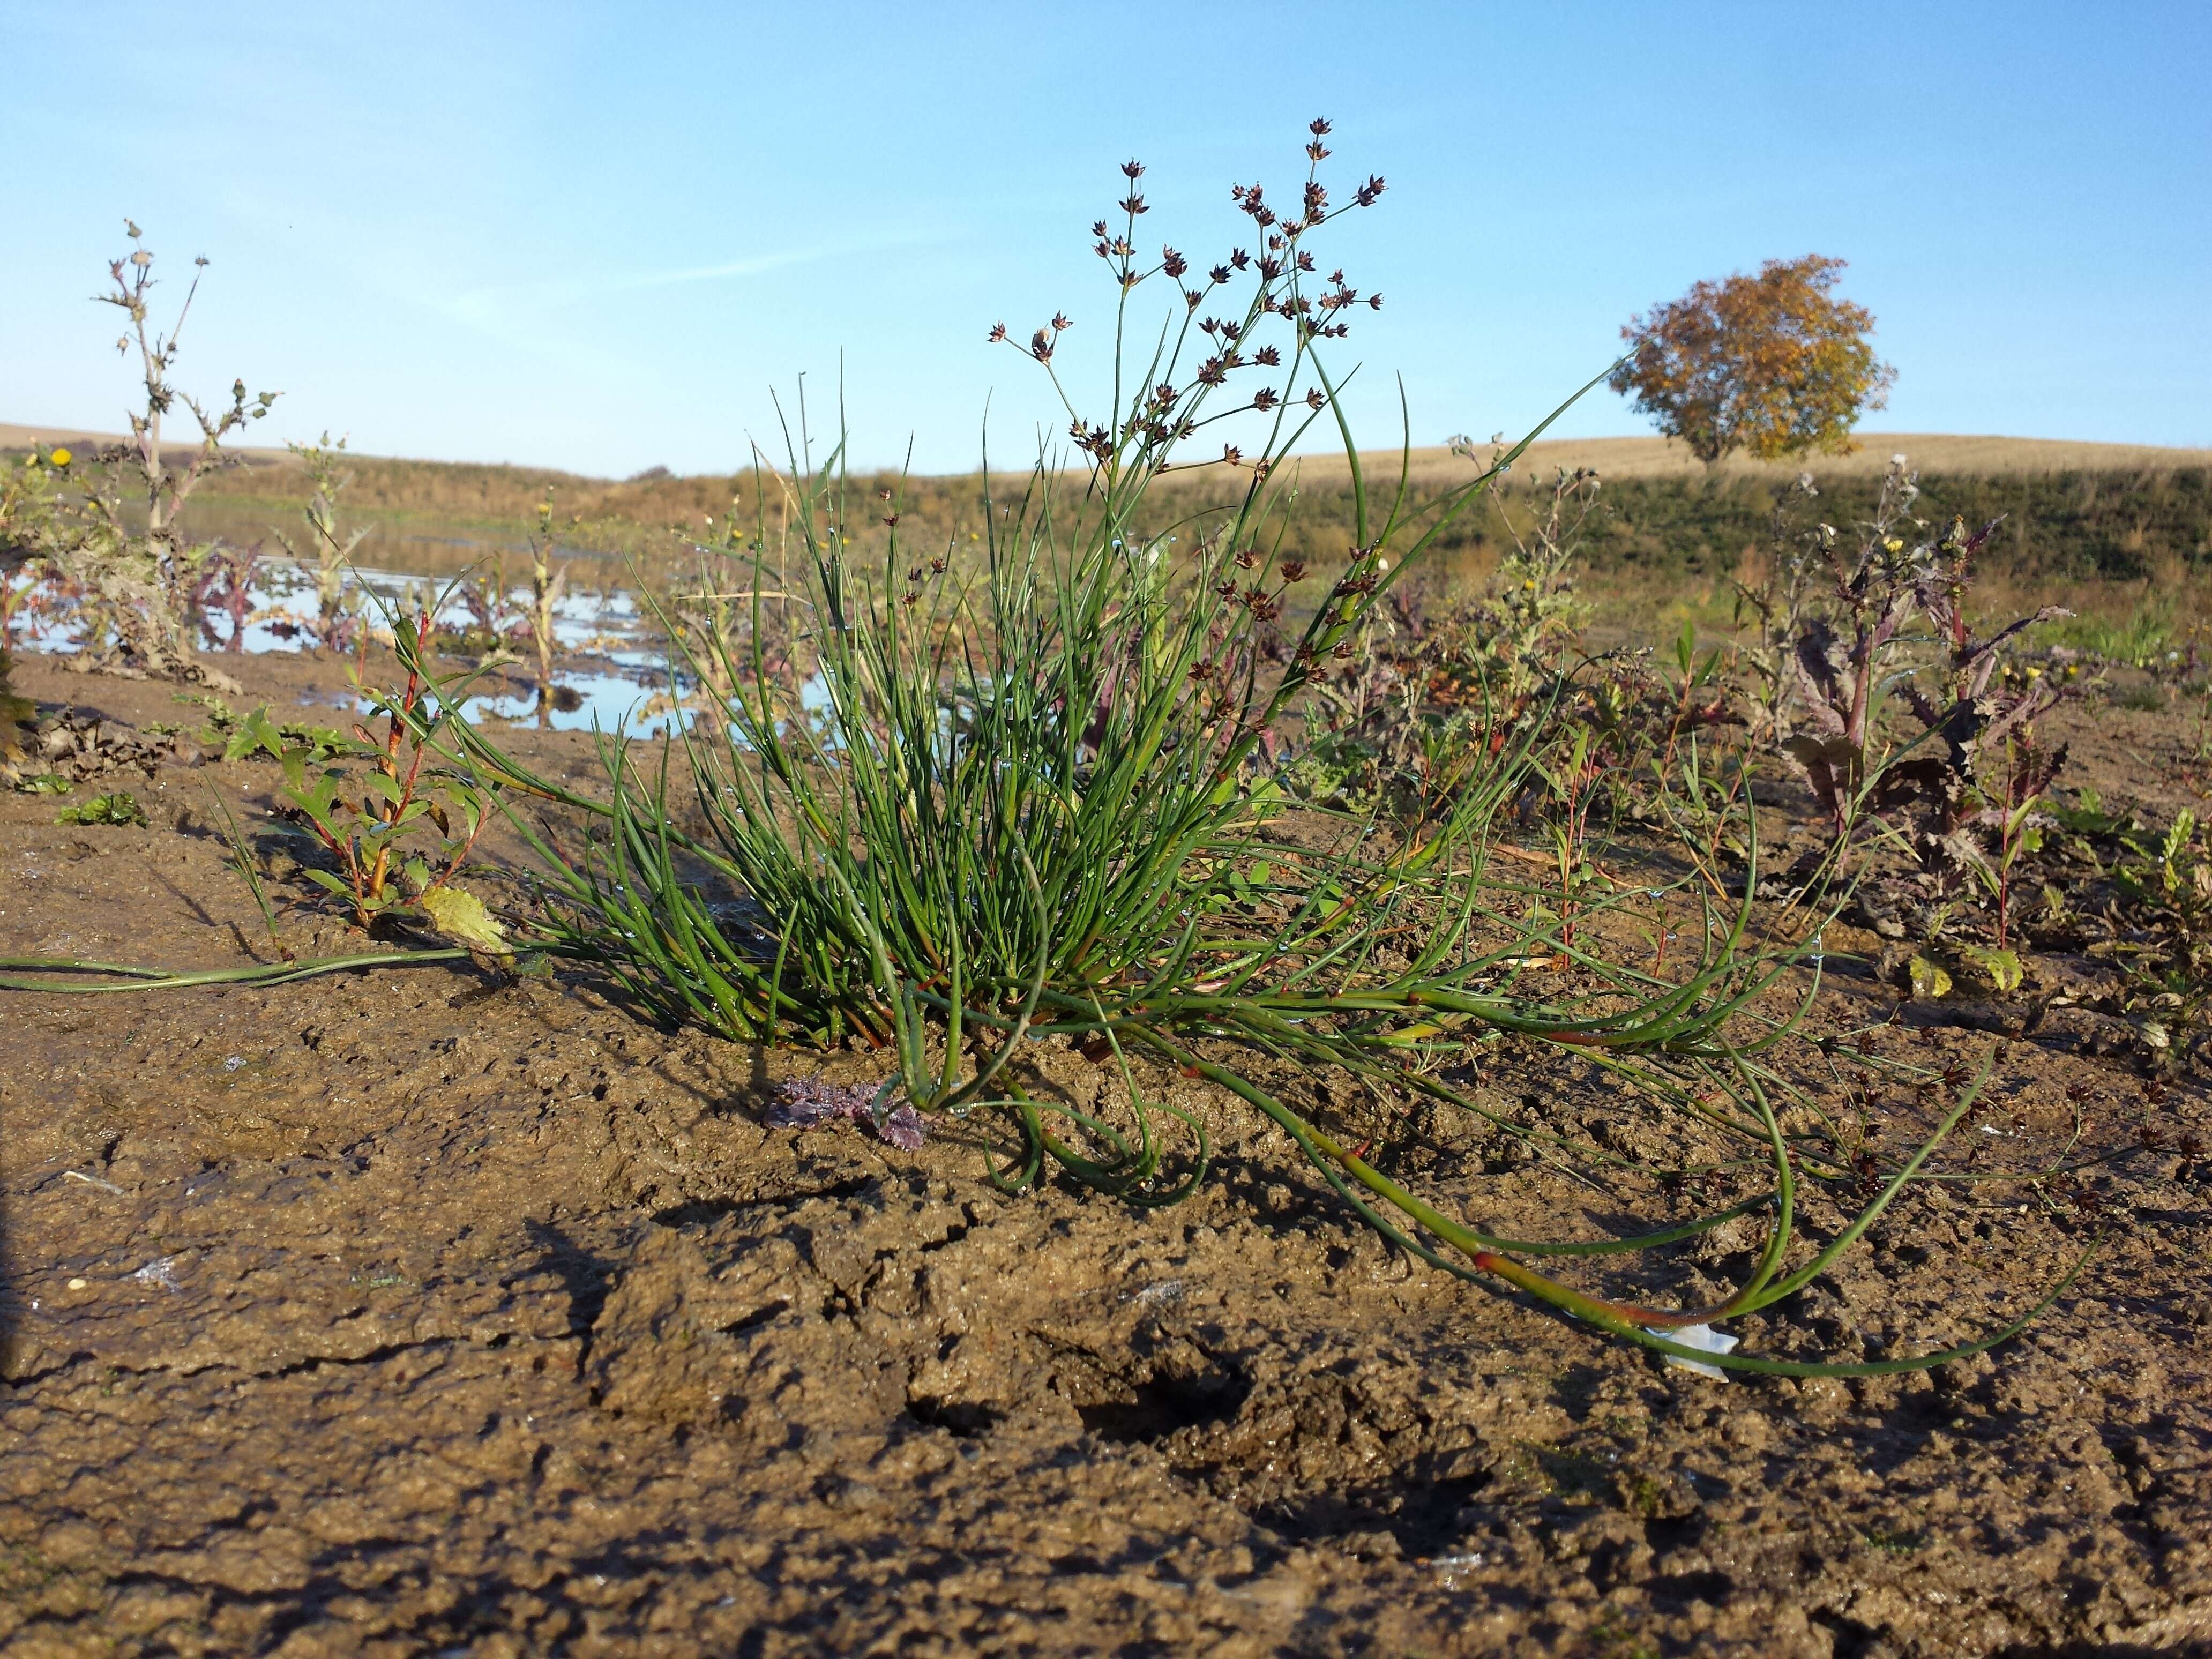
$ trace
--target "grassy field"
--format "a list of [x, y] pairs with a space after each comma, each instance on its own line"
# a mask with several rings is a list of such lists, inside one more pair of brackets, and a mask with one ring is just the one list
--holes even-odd
[[[2191, 583], [2212, 568], [2212, 450], [1953, 434], [1865, 434], [1856, 453], [1808, 461], [1822, 495], [1808, 514], [1843, 526], [1865, 517], [1892, 453], [1906, 453], [1921, 472], [1924, 512], [1978, 522], [2003, 518], [1991, 570], [2026, 592], [2101, 578], [2097, 604], [2124, 611], [2155, 586]], [[550, 493], [566, 549], [606, 558], [600, 580], [620, 581], [630, 559], [655, 583], [690, 564], [695, 543], [714, 540], [732, 508], [750, 525], [760, 506], [746, 474], [675, 475], [659, 469], [619, 482], [527, 466], [361, 456], [343, 504], [349, 520], [373, 526], [365, 561], [428, 573], [457, 569], [521, 540]], [[1641, 610], [1657, 590], [1670, 606], [1696, 615], [1726, 603], [1731, 578], [1762, 555], [1776, 499], [1802, 468], [1734, 458], [1708, 471], [1678, 444], [1650, 436], [1543, 441], [1519, 468], [1522, 483], [1448, 531], [1439, 544], [1438, 571], [1448, 580], [1476, 580], [1487, 574], [1558, 467], [1595, 467], [1605, 481], [1597, 508], [1583, 525], [1581, 556], [1592, 572], [1610, 574], [1619, 604]], [[882, 489], [894, 490], [902, 540], [910, 549], [960, 548], [981, 535], [985, 511], [975, 476], [856, 477], [847, 532], [860, 546], [881, 543]], [[198, 532], [248, 543], [295, 526], [303, 488], [297, 460], [281, 451], [247, 450], [246, 465], [210, 478], [189, 517]], [[1354, 538], [1347, 471], [1341, 455], [1319, 454], [1296, 462], [1297, 513], [1285, 544], [1323, 573], [1339, 565]], [[1189, 536], [1242, 495], [1250, 474], [1213, 465], [1170, 476], [1158, 495], [1156, 534]], [[1430, 495], [1471, 475], [1470, 463], [1438, 447], [1413, 451], [1408, 471], [1416, 496]], [[54, 441], [100, 441], [101, 434], [0, 424], [0, 447]], [[1370, 486], [1396, 477], [1401, 457], [1382, 452], [1362, 458]], [[993, 481], [997, 500], [1018, 501], [1027, 479], [1012, 474]], [[1079, 501], [1080, 477], [1064, 480]], [[768, 520], [779, 511], [771, 485]]]

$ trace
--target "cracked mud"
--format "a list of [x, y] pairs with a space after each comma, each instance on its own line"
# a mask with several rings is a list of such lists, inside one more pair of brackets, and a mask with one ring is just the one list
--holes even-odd
[[[879, 1076], [869, 1055], [761, 1054], [641, 1024], [579, 979], [507, 984], [434, 968], [287, 988], [1, 1003], [0, 1650], [27, 1655], [956, 1653], [2008, 1655], [2204, 1650], [2212, 1639], [2212, 1194], [2171, 1155], [2113, 1164], [2105, 1197], [2124, 1224], [2077, 1287], [2021, 1340], [1934, 1375], [1861, 1382], [1709, 1382], [1607, 1346], [1519, 1302], [1408, 1267], [1329, 1200], [1281, 1136], [1194, 1093], [1222, 1141], [1219, 1176], [1182, 1207], [1148, 1214], [1067, 1189], [1004, 1199], [981, 1179], [981, 1141], [956, 1123], [908, 1155], [849, 1125], [798, 1133], [764, 1127], [771, 1084], [825, 1063], [840, 1079]], [[0, 798], [0, 939], [8, 951], [184, 964], [235, 961], [260, 924], [206, 827], [202, 778], [256, 800], [270, 772], [155, 757], [138, 790], [150, 828], [56, 826], [50, 799]], [[1921, 1348], [2021, 1308], [2070, 1257], [2077, 1239], [2011, 1202], [1936, 1195], [1888, 1223], [1787, 1316], [1820, 1340]], [[2080, 1018], [2055, 1018], [2006, 1056], [1999, 1099], [2025, 1121], [2074, 1082], [2131, 1101], [2137, 1079]], [[1586, 1202], [1562, 1178], [1425, 1127], [1436, 1183], [1507, 1226]], [[69, 678], [31, 661], [17, 689], [137, 726], [173, 717], [165, 689]], [[1605, 1090], [1570, 1070], [1504, 1079], [1565, 1114], [1602, 1111]], [[1990, 1039], [1955, 1025], [1902, 1025], [1897, 1051], [1933, 1064]], [[1757, 1243], [1748, 1231], [1680, 1252], [1680, 1294]], [[298, 699], [317, 668], [270, 658], [249, 665], [256, 697]], [[534, 756], [581, 764], [583, 738], [520, 738]], [[2202, 1131], [2212, 1109], [2184, 1082], [2166, 1109]]]

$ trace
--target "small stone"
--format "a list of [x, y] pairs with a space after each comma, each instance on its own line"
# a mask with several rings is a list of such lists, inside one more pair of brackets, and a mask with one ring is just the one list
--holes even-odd
[[82, 1291], [88, 1288], [88, 1281], [82, 1278], [77, 1277], [67, 1280], [67, 1288], [73, 1291]]

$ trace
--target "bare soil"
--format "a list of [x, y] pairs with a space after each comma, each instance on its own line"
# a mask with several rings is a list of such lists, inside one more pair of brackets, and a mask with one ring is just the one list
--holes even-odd
[[[1221, 1140], [1218, 1174], [1190, 1203], [1154, 1214], [1066, 1188], [1008, 1200], [983, 1182], [981, 1139], [957, 1123], [908, 1154], [850, 1125], [798, 1133], [765, 1125], [776, 1079], [880, 1077], [875, 1057], [752, 1051], [639, 1021], [580, 975], [534, 981], [440, 966], [321, 979], [276, 989], [0, 1000], [0, 1650], [11, 1654], [1150, 1654], [1997, 1656], [2212, 1651], [2212, 1210], [2206, 1160], [2140, 1149], [2090, 1175], [2101, 1218], [2012, 1186], [1917, 1189], [1856, 1252], [1746, 1340], [1765, 1352], [1916, 1352], [1959, 1340], [2028, 1307], [2097, 1230], [2109, 1237], [2082, 1279], [2023, 1337], [1936, 1373], [1863, 1381], [1708, 1380], [1604, 1343], [1510, 1294], [1467, 1286], [1389, 1253], [1326, 1193], [1284, 1138], [1222, 1101], [1190, 1094]], [[220, 966], [268, 948], [204, 793], [265, 803], [275, 769], [131, 735], [154, 721], [195, 722], [162, 685], [72, 676], [28, 659], [15, 690], [101, 715], [149, 828], [58, 826], [53, 797], [0, 794], [0, 953]], [[2150, 1057], [2085, 993], [2008, 1045], [1983, 1124], [1991, 1141], [2063, 1135], [2069, 1085], [2086, 1091], [2093, 1146], [2129, 1145]], [[1620, 1223], [1588, 1188], [1456, 1126], [1419, 1120], [1376, 1152], [1500, 1229]], [[2082, 777], [2169, 808], [2191, 794], [2172, 718], [2113, 710], [2071, 734]], [[1601, 1129], [1620, 1097], [1572, 1063], [1507, 1056], [1485, 1086]], [[2003, 1007], [1909, 1006], [1881, 1040], [1923, 1066], [1987, 1054]], [[270, 657], [240, 672], [280, 712], [343, 691], [337, 667]], [[1662, 1292], [1690, 1296], [1757, 1247], [1756, 1227], [1679, 1250]], [[2203, 1076], [2185, 1068], [2154, 1107], [2171, 1133], [2212, 1133]], [[1879, 981], [1838, 980], [1835, 1019], [1879, 1018], [1895, 999]], [[586, 738], [517, 733], [525, 754], [586, 774]], [[1072, 1055], [1042, 1055], [1043, 1081], [1081, 1097], [1096, 1077]], [[295, 921], [287, 936], [302, 956], [345, 944], [342, 927]], [[2027, 994], [2079, 980], [2094, 968], [2039, 958]]]

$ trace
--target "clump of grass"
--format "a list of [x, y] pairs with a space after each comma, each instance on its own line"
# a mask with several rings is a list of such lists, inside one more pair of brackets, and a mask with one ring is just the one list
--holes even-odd
[[2124, 617], [2092, 614], [2071, 617], [2054, 623], [2040, 632], [2048, 643], [2083, 653], [2104, 662], [2153, 672], [2166, 666], [2170, 658], [2179, 659], [2178, 635], [2172, 602], [2146, 599]]
[[[1142, 1080], [1171, 1070], [1218, 1086], [1283, 1128], [1339, 1194], [1387, 1239], [1452, 1274], [1503, 1281], [1617, 1336], [1703, 1364], [1796, 1375], [1905, 1370], [1993, 1346], [2018, 1325], [1946, 1352], [1855, 1364], [1718, 1353], [1668, 1334], [1761, 1310], [1794, 1293], [1862, 1237], [1973, 1104], [1980, 1082], [1962, 1090], [1928, 1142], [1871, 1183], [1820, 1131], [1784, 1127], [1783, 1112], [1805, 1104], [1762, 1059], [1802, 1018], [1799, 948], [1758, 949], [1749, 933], [1757, 851], [1740, 908], [1703, 914], [1666, 977], [1617, 961], [1607, 944], [1630, 896], [1601, 884], [1571, 904], [1492, 863], [1503, 811], [1532, 777], [1546, 722], [1470, 753], [1405, 835], [1347, 816], [1316, 840], [1277, 834], [1285, 805], [1267, 760], [1283, 720], [1324, 665], [1348, 660], [1376, 605], [1527, 446], [1432, 500], [1369, 489], [1322, 353], [1365, 300], [1339, 271], [1318, 279], [1325, 228], [1382, 191], [1371, 178], [1337, 207], [1319, 173], [1328, 127], [1314, 124], [1307, 177], [1284, 204], [1240, 185], [1255, 243], [1205, 270], [1175, 248], [1138, 253], [1141, 167], [1132, 161], [1117, 218], [1093, 228], [1117, 297], [1109, 409], [1094, 419], [1058, 374], [1067, 317], [1028, 336], [994, 330], [1053, 378], [1087, 473], [1079, 501], [1048, 456], [1015, 500], [983, 473], [981, 558], [902, 538], [899, 492], [872, 502], [845, 474], [842, 437], [822, 453], [799, 405], [787, 472], [756, 477], [757, 534], [738, 553], [745, 617], [701, 629], [667, 622], [683, 678], [726, 691], [726, 708], [653, 750], [603, 738], [605, 793], [592, 797], [532, 773], [452, 711], [441, 729], [487, 779], [588, 813], [591, 834], [568, 842], [511, 813], [545, 865], [545, 942], [599, 964], [640, 1006], [738, 1041], [877, 1044], [914, 1110], [995, 1118], [1012, 1139], [992, 1178], [1018, 1192], [1053, 1170], [1138, 1205], [1173, 1203], [1203, 1178], [1209, 1152], [1199, 1117]], [[1452, 1077], [1471, 1043], [1498, 1039], [1609, 1073], [1640, 1104], [1737, 1141], [1767, 1176], [1763, 1192], [1686, 1222], [1598, 1243], [1508, 1240], [1443, 1213], [1288, 1100], [1279, 1079], [1304, 1076], [1475, 1115], [1556, 1151], [1563, 1139], [1507, 1121]], [[1705, 1307], [1661, 1308], [1583, 1293], [1530, 1260], [1634, 1257], [1759, 1211], [1771, 1217], [1766, 1243], [1735, 1291]], [[1353, 479], [1353, 544], [1341, 575], [1302, 605], [1303, 561], [1280, 556], [1291, 507], [1280, 463], [1315, 420], [1336, 426]], [[1241, 492], [1231, 508], [1182, 520], [1174, 543], [1140, 530], [1153, 491], [1203, 430]], [[1087, 1112], [1024, 1086], [1020, 1057], [1038, 1042], [1067, 1042], [1120, 1075], [1119, 1106]], [[1787, 1271], [1802, 1182], [1857, 1194], [1856, 1217]], [[864, 559], [850, 528], [866, 515], [890, 532]], [[1137, 307], [1165, 288], [1159, 332]], [[1638, 1166], [1598, 1152], [1615, 1176]]]

